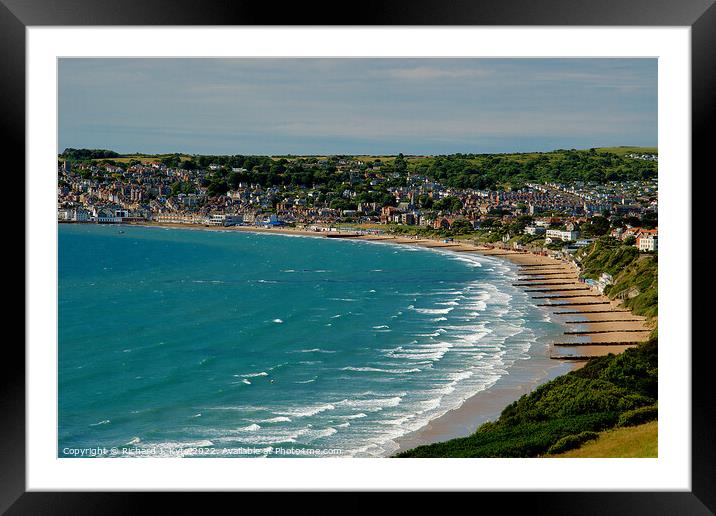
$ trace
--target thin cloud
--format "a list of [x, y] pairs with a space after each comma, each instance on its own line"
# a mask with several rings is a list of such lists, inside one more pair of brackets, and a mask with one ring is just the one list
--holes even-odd
[[381, 72], [384, 76], [395, 79], [404, 80], [416, 80], [420, 81], [445, 79], [447, 80], [470, 79], [485, 79], [494, 76], [494, 72], [482, 69], [447, 69], [435, 67], [419, 66], [418, 67], [389, 69]]
[[657, 140], [657, 63], [655, 59], [333, 59], [61, 59], [59, 65], [59, 147], [111, 148], [120, 152], [181, 150], [192, 153], [253, 154], [375, 152], [401, 152], [426, 153], [502, 151], [611, 144], [655, 145]]

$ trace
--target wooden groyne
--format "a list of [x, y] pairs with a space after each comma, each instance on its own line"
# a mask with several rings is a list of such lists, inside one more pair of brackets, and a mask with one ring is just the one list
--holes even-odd
[[588, 331], [590, 330], [580, 331], [565, 331], [564, 334], [567, 335], [591, 335], [595, 334], [618, 333], [638, 333], [649, 332], [652, 330], [646, 329], [611, 329], [609, 330], [596, 330]]
[[[554, 312], [555, 315], [567, 315], [586, 314], [609, 313], [628, 313], [628, 310], [621, 310], [616, 309], [612, 310], [598, 310], [582, 311], [578, 310]], [[548, 305], [551, 306], [568, 306], [566, 303], [561, 305]]]
[[543, 289], [526, 289], [525, 292], [534, 293], [541, 293], [558, 292], [581, 291], [591, 291], [587, 286], [582, 288], [565, 288]]
[[[552, 303], [542, 304], [538, 304], [535, 306], [553, 307], [557, 308], [561, 307], [572, 306], [597, 305], [601, 305], [610, 304], [610, 301], [596, 301], [592, 302], [587, 302], [565, 303], [554, 304]], [[570, 312], [573, 313], [580, 313], [578, 312]], [[581, 313], [586, 313], [585, 311]]]
[[518, 270], [516, 274], [521, 274], [526, 275], [530, 274], [534, 276], [537, 276], [548, 273], [548, 272], [556, 274], [573, 274], [575, 273], [574, 269], [551, 269], [543, 270], [528, 269], [524, 270]]
[[555, 271], [552, 271], [548, 272], [518, 272], [524, 276], [544, 276], [555, 275], [566, 274], [570, 272], [568, 271], [559, 271], [553, 272]]
[[570, 284], [578, 284], [578, 278], [571, 276], [561, 276], [563, 277], [543, 278], [517, 278], [518, 281], [523, 282], [533, 282], [524, 286], [544, 285], [539, 282], [549, 281], [570, 280]]
[[558, 273], [547, 275], [552, 277], [542, 277], [546, 275], [526, 275], [518, 276], [518, 280], [525, 281], [550, 281], [564, 279], [570, 279], [574, 281], [579, 281], [578, 276], [573, 273], [567, 272], [558, 272]]
[[[623, 323], [636, 322], [645, 322], [640, 319], [610, 319], [608, 320], [594, 320], [572, 321], [564, 321], [564, 324], [585, 324], [606, 323], [618, 323], [625, 322]], [[575, 312], [578, 313], [586, 313], [584, 312]]]
[[602, 296], [595, 294], [566, 294], [564, 295], [538, 296], [532, 296], [532, 299], [557, 299], [578, 298], [598, 298]]
[[564, 267], [568, 267], [568, 265], [564, 264], [522, 264], [518, 266], [520, 267], [518, 268], [531, 268], [535, 267], [542, 268], [549, 268]]
[[561, 347], [577, 347], [600, 346], [629, 346], [642, 344], [642, 341], [613, 341], [609, 342], [562, 342], [552, 343], [552, 346]]
[[578, 282], [573, 281], [571, 282], [549, 283], [525, 283], [527, 284], [519, 283], [513, 283], [512, 286], [521, 287], [532, 287], [551, 286], [570, 285], [574, 285]]

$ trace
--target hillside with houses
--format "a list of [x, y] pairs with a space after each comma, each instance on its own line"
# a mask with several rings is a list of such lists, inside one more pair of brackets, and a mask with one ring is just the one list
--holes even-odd
[[68, 148], [58, 159], [58, 221], [82, 223], [166, 223], [217, 226], [254, 225], [334, 228], [348, 226], [365, 231], [438, 236], [448, 238], [469, 236], [486, 243], [518, 249], [572, 253], [606, 234], [636, 247], [641, 252], [655, 252], [658, 248], [658, 197], [656, 153], [614, 153], [592, 149], [521, 154], [426, 156], [254, 156], [120, 155], [111, 151]]

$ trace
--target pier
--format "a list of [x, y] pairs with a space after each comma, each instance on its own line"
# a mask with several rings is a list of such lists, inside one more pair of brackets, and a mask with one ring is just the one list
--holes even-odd
[[356, 233], [352, 234], [346, 233], [329, 233], [324, 236], [327, 238], [355, 238], [361, 236], [360, 234]]

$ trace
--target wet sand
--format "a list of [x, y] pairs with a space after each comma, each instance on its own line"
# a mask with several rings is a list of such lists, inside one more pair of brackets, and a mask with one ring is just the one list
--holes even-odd
[[399, 447], [393, 454], [418, 446], [470, 435], [485, 422], [497, 419], [503, 410], [510, 404], [539, 386], [574, 369], [576, 364], [572, 362], [551, 360], [546, 356], [533, 356], [527, 360], [516, 361], [510, 369], [508, 374], [501, 377], [493, 386], [466, 399], [460, 406], [429, 422], [418, 430], [400, 437], [396, 441]]

